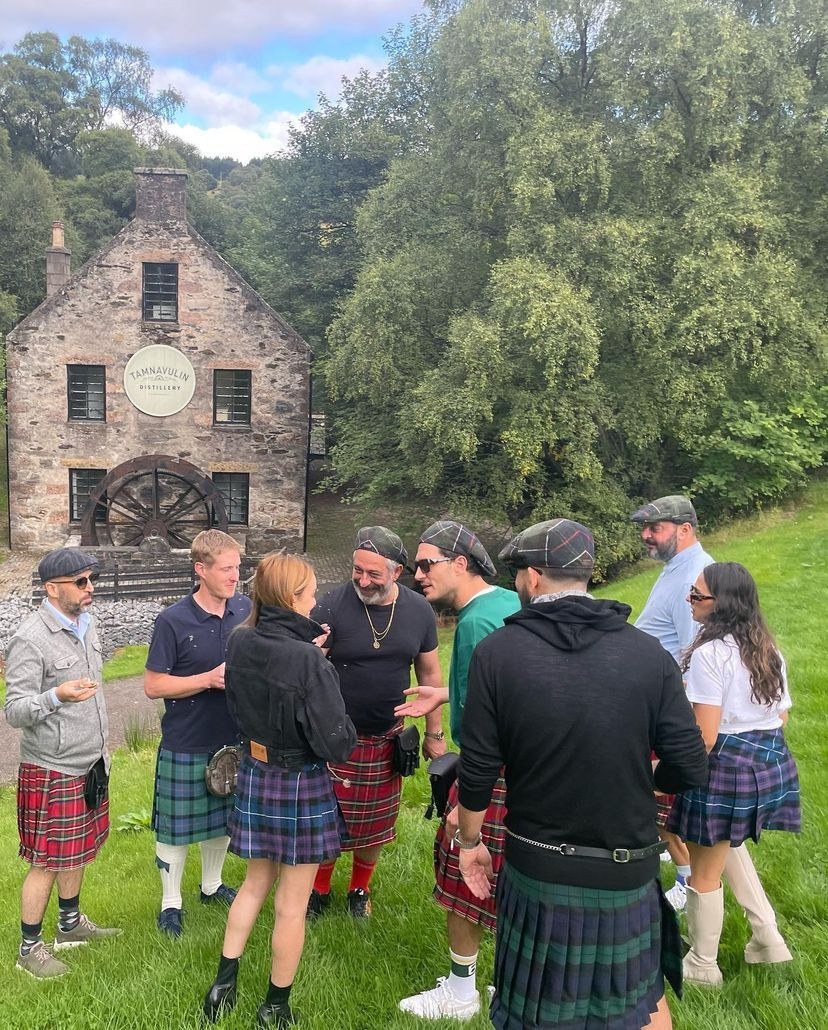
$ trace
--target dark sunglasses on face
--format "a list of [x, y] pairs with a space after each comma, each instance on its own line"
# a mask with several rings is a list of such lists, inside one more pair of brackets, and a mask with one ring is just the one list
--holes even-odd
[[54, 580], [51, 582], [60, 583], [71, 583], [79, 589], [86, 589], [88, 585], [94, 585], [100, 579], [100, 573], [94, 572], [86, 576], [82, 576], [75, 579], [60, 579]]
[[425, 575], [429, 573], [431, 566], [441, 563], [454, 561], [454, 558], [450, 557], [441, 557], [439, 558], [426, 558], [414, 561], [413, 565], [416, 572], [418, 570]]
[[715, 595], [701, 594], [695, 587], [691, 587], [688, 594], [688, 598], [690, 602], [697, 603], [702, 601], [715, 600]]

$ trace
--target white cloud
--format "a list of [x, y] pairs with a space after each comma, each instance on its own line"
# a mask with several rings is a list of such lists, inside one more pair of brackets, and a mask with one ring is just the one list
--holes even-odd
[[205, 121], [209, 127], [231, 124], [250, 126], [261, 117], [260, 107], [246, 97], [218, 88], [210, 82], [185, 70], [177, 68], [159, 68], [154, 72], [153, 85], [157, 89], [173, 86], [182, 93], [185, 99], [185, 109], [187, 113]]
[[8, 47], [29, 30], [50, 30], [61, 34], [110, 35], [160, 54], [176, 53], [180, 51], [221, 54], [234, 47], [257, 46], [280, 35], [298, 37], [339, 30], [354, 34], [383, 31], [421, 9], [422, 0], [260, 0], [238, 0], [234, 4], [223, 0], [146, 0], [139, 4], [115, 4], [110, 0], [81, 0], [68, 4], [63, 0], [3, 0], [3, 43]]
[[330, 100], [339, 96], [342, 77], [354, 78], [361, 70], [376, 72], [385, 66], [386, 61], [364, 55], [359, 54], [342, 59], [319, 55], [313, 57], [301, 64], [293, 66], [288, 69], [273, 67], [267, 71], [274, 74], [287, 72], [282, 81], [283, 88], [304, 99], [313, 98], [322, 91]]
[[287, 145], [289, 125], [298, 117], [290, 112], [280, 112], [259, 130], [232, 125], [203, 129], [193, 125], [169, 125], [169, 132], [195, 146], [204, 157], [229, 157], [245, 164], [253, 158], [268, 156], [283, 150]]
[[210, 80], [215, 86], [248, 96], [258, 94], [269, 90], [273, 85], [253, 68], [241, 62], [225, 61], [213, 66], [210, 73]]

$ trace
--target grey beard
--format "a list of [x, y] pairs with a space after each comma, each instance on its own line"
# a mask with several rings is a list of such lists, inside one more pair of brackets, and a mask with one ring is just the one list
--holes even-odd
[[394, 586], [393, 580], [384, 592], [370, 595], [365, 594], [359, 587], [353, 579], [351, 582], [356, 594], [363, 604], [373, 604], [380, 605], [384, 604], [390, 600], [393, 594]]

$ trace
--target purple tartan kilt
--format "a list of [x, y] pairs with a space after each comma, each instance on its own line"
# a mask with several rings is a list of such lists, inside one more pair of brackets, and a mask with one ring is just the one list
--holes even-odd
[[229, 850], [242, 858], [264, 859], [289, 865], [314, 864], [335, 859], [341, 852], [341, 837], [346, 833], [333, 790], [331, 779], [325, 763], [311, 763], [296, 771], [290, 771], [280, 766], [263, 763], [245, 754], [240, 765], [234, 806], [228, 820], [230, 839]]
[[801, 828], [800, 793], [797, 769], [781, 729], [719, 735], [709, 757], [709, 779], [706, 787], [677, 794], [666, 828], [685, 840], [708, 847], [728, 840], [734, 848], [750, 838], [757, 843], [763, 828], [799, 832]]

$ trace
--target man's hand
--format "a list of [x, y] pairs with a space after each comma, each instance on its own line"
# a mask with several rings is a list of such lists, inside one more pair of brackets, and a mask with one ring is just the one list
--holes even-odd
[[446, 831], [450, 839], [452, 839], [459, 828], [459, 822], [457, 805], [451, 808], [446, 811]]
[[492, 883], [494, 876], [491, 855], [484, 844], [480, 843], [474, 850], [459, 849], [459, 868], [464, 881], [472, 894], [480, 900], [484, 900], [490, 897]]
[[220, 664], [208, 673], [208, 684], [207, 689], [225, 690], [225, 663]]
[[56, 688], [56, 695], [59, 701], [63, 703], [75, 703], [84, 701], [95, 695], [99, 685], [94, 681], [87, 678], [81, 678], [81, 679], [66, 681]]
[[328, 623], [320, 624], [325, 632], [314, 638], [312, 642], [318, 647], [323, 648], [332, 628]]
[[447, 752], [447, 744], [445, 738], [441, 740], [437, 740], [431, 737], [424, 736], [422, 746], [422, 751], [425, 758], [429, 760], [436, 758]]
[[409, 698], [416, 694], [416, 698], [402, 703], [395, 708], [394, 713], [397, 717], [406, 717], [419, 718], [429, 714], [448, 701], [448, 688], [427, 685], [419, 685], [402, 691]]

